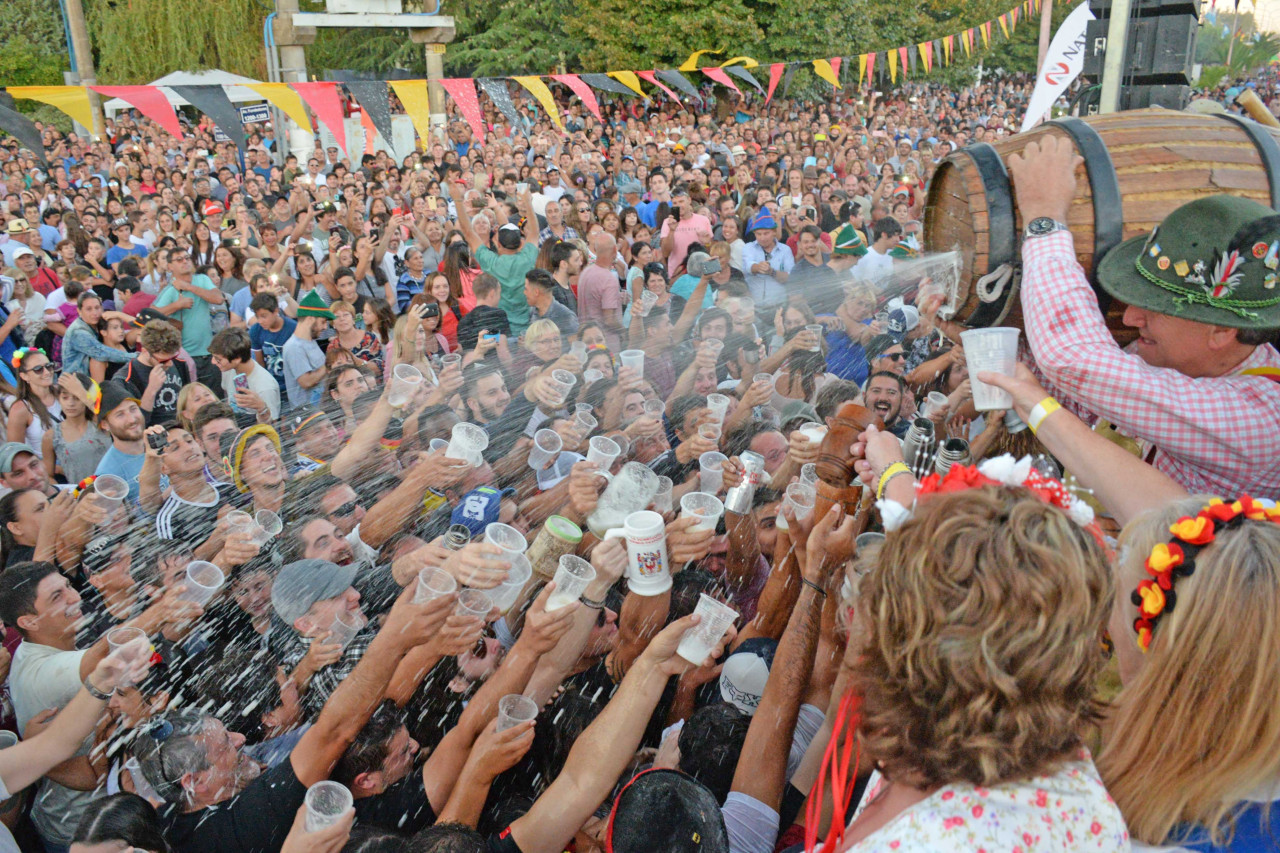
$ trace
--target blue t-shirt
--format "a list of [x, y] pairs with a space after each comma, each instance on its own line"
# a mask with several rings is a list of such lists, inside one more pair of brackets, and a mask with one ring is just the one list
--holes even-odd
[[120, 261], [129, 255], [133, 255], [144, 259], [148, 254], [147, 249], [143, 246], [133, 245], [126, 249], [119, 246], [114, 246], [106, 251], [106, 261], [108, 265], [113, 267]]
[[131, 505], [137, 505], [139, 500], [139, 476], [145, 461], [145, 454], [127, 454], [119, 451], [114, 445], [108, 449], [99, 462], [95, 470], [95, 475], [114, 475], [122, 478], [127, 482], [129, 487], [128, 500]]
[[287, 317], [283, 317], [284, 324], [280, 330], [275, 332], [266, 331], [259, 323], [250, 327], [250, 338], [253, 351], [262, 353], [264, 366], [277, 381], [283, 394], [286, 390], [283, 356], [284, 343], [291, 337], [296, 326], [296, 321]]
[[861, 344], [855, 342], [843, 331], [828, 332], [825, 337], [827, 345], [827, 370], [841, 379], [852, 381], [861, 386], [869, 376], [870, 366], [866, 353]]
[[254, 297], [249, 287], [244, 287], [234, 293], [230, 300], [230, 315], [246, 319], [246, 314]]

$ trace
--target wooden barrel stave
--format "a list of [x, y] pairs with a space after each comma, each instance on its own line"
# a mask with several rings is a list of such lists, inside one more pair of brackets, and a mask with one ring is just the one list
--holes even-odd
[[[1270, 173], [1259, 150], [1273, 147], [1249, 123], [1245, 126], [1216, 116], [1203, 116], [1151, 109], [1084, 119], [1084, 135], [1095, 132], [1105, 147], [1108, 162], [1099, 170], [1105, 187], [1109, 169], [1119, 190], [1122, 218], [1098, 240], [1094, 227], [1094, 204], [1088, 163], [1077, 170], [1078, 188], [1068, 216], [1078, 260], [1087, 273], [1092, 272], [1095, 249], [1117, 239], [1127, 239], [1148, 232], [1174, 210], [1187, 202], [1212, 194], [1228, 193], [1272, 205], [1280, 195], [1280, 147], [1266, 154], [1273, 160]], [[1006, 244], [1008, 234], [992, 235], [992, 220], [987, 211], [987, 195], [978, 170], [966, 149], [951, 155], [939, 168], [929, 188], [924, 217], [925, 251], [960, 251], [961, 276], [957, 318], [965, 322], [980, 305], [973, 285], [990, 270], [992, 244]], [[1032, 140], [1047, 133], [1072, 138], [1061, 124], [1051, 123], [992, 145], [1004, 163]], [[1123, 343], [1133, 336], [1122, 324], [1123, 305], [1109, 305], [1108, 324]], [[1016, 188], [1011, 188], [1017, 254], [1025, 224], [1017, 205]], [[1010, 305], [1003, 324], [1021, 325], [1020, 305]], [[1261, 133], [1280, 143], [1280, 131], [1262, 129]]]

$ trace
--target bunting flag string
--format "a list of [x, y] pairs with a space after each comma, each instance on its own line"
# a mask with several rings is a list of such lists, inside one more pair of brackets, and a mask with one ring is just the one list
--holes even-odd
[[[723, 58], [724, 49], [694, 50], [677, 68], [514, 76], [477, 79], [455, 78], [439, 81], [478, 140], [484, 140], [486, 128], [477, 92], [477, 85], [513, 128], [523, 128], [511, 94], [510, 81], [514, 79], [561, 131], [565, 126], [547, 81], [563, 84], [598, 121], [603, 118], [596, 92], [650, 99], [641, 83], [648, 83], [679, 104], [685, 98], [702, 99], [699, 87], [681, 72], [699, 72], [709, 81], [745, 98], [744, 91], [733, 79], [747, 84], [770, 103], [781, 82], [784, 97], [788, 95], [795, 70], [809, 65], [814, 75], [839, 90], [852, 81], [854, 55], [769, 63], [768, 85], [747, 69], [764, 68], [751, 56], [734, 56], [716, 65], [700, 67], [698, 62]], [[394, 92], [420, 138], [430, 136], [432, 115], [427, 80], [389, 81], [369, 80], [348, 82], [244, 83], [238, 85], [251, 90], [310, 133], [322, 124], [345, 151], [347, 108], [340, 86], [344, 86], [359, 107], [367, 147], [377, 135], [390, 144], [393, 126], [388, 93]], [[1029, 20], [1041, 10], [1042, 0], [1022, 0], [1017, 5], [991, 19], [949, 34], [883, 50], [857, 54], [858, 86], [876, 85], [877, 53], [883, 53], [888, 64], [887, 75], [882, 63], [880, 73], [896, 85], [900, 69], [904, 78], [953, 64], [957, 60], [956, 38], [967, 59], [980, 47], [990, 49], [997, 24], [1004, 39], [1013, 37], [1019, 20]], [[244, 152], [247, 144], [240, 115], [221, 85], [173, 87], [181, 98], [197, 109]], [[99, 95], [122, 100], [176, 137], [182, 138], [184, 128], [163, 90], [153, 85], [91, 87]], [[23, 86], [4, 89], [13, 98], [37, 101], [57, 108], [85, 128], [94, 125], [91, 90], [82, 86]], [[31, 134], [18, 112], [0, 113], [0, 128], [20, 139]]]

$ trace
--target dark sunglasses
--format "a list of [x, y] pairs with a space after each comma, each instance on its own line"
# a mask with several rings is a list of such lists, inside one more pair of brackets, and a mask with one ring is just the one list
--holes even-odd
[[332, 515], [336, 515], [345, 517], [353, 514], [359, 508], [359, 504], [355, 501], [350, 501], [338, 507], [328, 514]]
[[56, 375], [58, 371], [51, 362], [24, 370], [21, 372], [24, 372], [39, 375], [48, 372], [52, 375]]
[[887, 353], [881, 355], [880, 358], [891, 359], [896, 361], [900, 361], [906, 359], [906, 353]]

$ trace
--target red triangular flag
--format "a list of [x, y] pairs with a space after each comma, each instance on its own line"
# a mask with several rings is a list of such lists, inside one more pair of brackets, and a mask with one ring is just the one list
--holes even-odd
[[680, 103], [680, 99], [676, 93], [659, 81], [653, 71], [637, 71], [636, 74], [648, 82], [656, 86], [675, 102]]
[[182, 127], [173, 108], [162, 91], [158, 87], [143, 85], [133, 86], [96, 86], [90, 87], [97, 93], [108, 98], [119, 98], [127, 102], [144, 116], [154, 121], [172, 135], [179, 139], [183, 137]]
[[565, 85], [573, 91], [587, 108], [599, 121], [603, 121], [597, 100], [592, 89], [575, 74], [550, 75], [551, 78]]
[[836, 57], [828, 60], [837, 79], [839, 79], [842, 61], [842, 57]]
[[908, 49], [905, 45], [901, 47], [897, 48], [900, 64], [904, 78], [907, 76], [909, 66]]
[[867, 64], [866, 69], [868, 83], [873, 86], [874, 71], [876, 58], [876, 53], [872, 52], [867, 55]]
[[485, 138], [485, 126], [473, 79], [468, 78], [440, 79], [441, 84], [456, 103], [462, 116], [468, 123], [472, 131], [474, 138], [482, 143]]
[[344, 121], [345, 115], [343, 101], [338, 89], [338, 84], [330, 82], [301, 82], [289, 84], [316, 115], [317, 119], [327, 127], [333, 135], [337, 146], [345, 153], [347, 152]]
[[766, 97], [766, 105], [770, 102], [776, 88], [785, 70], [785, 63], [775, 63], [770, 66], [770, 79]]
[[705, 67], [700, 69], [708, 77], [715, 82], [725, 86], [731, 89], [741, 96], [741, 92], [732, 81], [724, 70], [718, 67]]

